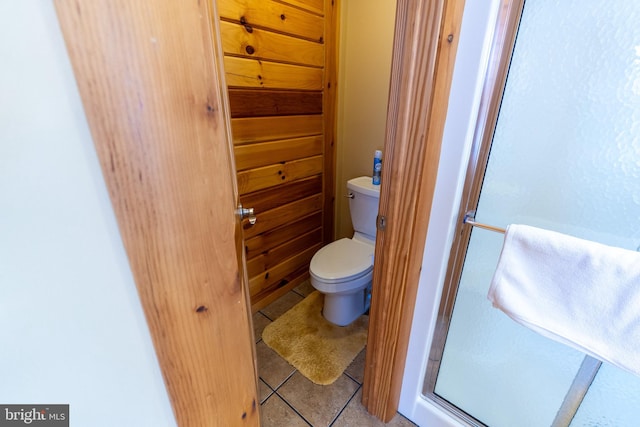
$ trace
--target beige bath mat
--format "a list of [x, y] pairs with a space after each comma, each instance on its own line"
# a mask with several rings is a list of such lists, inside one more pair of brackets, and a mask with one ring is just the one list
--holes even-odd
[[345, 370], [366, 344], [368, 321], [368, 316], [363, 315], [350, 325], [343, 327], [336, 326], [325, 320], [321, 313], [323, 302], [323, 295], [315, 291], [295, 306], [266, 327], [263, 332], [262, 337], [265, 343], [284, 358], [302, 374], [316, 384], [325, 385], [333, 383]]

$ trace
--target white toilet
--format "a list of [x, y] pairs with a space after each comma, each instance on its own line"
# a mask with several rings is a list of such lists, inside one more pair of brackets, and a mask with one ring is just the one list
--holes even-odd
[[341, 326], [347, 326], [369, 309], [373, 269], [373, 264], [379, 196], [379, 185], [373, 185], [371, 177], [364, 176], [349, 180], [347, 183], [351, 221], [355, 232], [353, 237], [340, 239], [321, 248], [313, 257], [310, 264], [311, 285], [324, 295], [323, 315], [329, 322]]

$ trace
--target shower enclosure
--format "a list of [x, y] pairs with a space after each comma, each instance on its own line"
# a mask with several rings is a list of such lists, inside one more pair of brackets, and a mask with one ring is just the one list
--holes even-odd
[[625, 426], [637, 424], [640, 414], [640, 378], [541, 336], [517, 324], [492, 307], [486, 296], [501, 248], [503, 235], [462, 224], [464, 215], [475, 216], [476, 221], [504, 228], [511, 222], [532, 225], [635, 251], [640, 244], [640, 25], [640, 2], [621, 0], [528, 0], [499, 2], [491, 50], [485, 68], [485, 76], [472, 143], [468, 151], [470, 159], [449, 239], [448, 259], [439, 283], [421, 283], [442, 290], [434, 293], [434, 312], [429, 318], [428, 363], [416, 364], [424, 374], [421, 395], [444, 425], [533, 426]]

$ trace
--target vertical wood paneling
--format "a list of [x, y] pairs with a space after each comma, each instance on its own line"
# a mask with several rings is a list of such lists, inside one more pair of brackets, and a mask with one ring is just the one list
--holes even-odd
[[380, 214], [386, 216], [387, 228], [378, 232], [376, 245], [373, 289], [363, 391], [363, 403], [369, 412], [387, 422], [394, 416], [397, 410], [422, 259], [418, 254], [423, 253], [434, 190], [454, 62], [465, 0], [411, 1], [398, 1], [390, 95], [384, 156], [387, 167], [381, 190]]
[[[220, 12], [226, 81], [228, 86], [236, 161], [238, 168], [237, 180], [243, 206], [254, 207], [258, 222], [253, 226], [246, 220], [242, 223], [249, 241], [246, 248], [250, 271], [252, 306], [254, 311], [307, 276], [310, 257], [322, 244], [330, 242], [333, 232], [335, 101], [335, 50], [336, 16], [331, 0], [217, 0]], [[320, 227], [309, 229], [305, 218], [316, 218], [322, 217]], [[300, 241], [300, 231], [308, 237]]]

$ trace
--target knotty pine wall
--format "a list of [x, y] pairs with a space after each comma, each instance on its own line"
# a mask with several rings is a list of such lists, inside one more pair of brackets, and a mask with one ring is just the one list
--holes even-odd
[[257, 222], [252, 226], [246, 219], [243, 223], [252, 310], [257, 311], [307, 279], [309, 263], [314, 253], [333, 238], [334, 187], [335, 83], [335, 49], [337, 0], [217, 0], [224, 55], [226, 82], [228, 87], [238, 186], [242, 205], [255, 208]]

